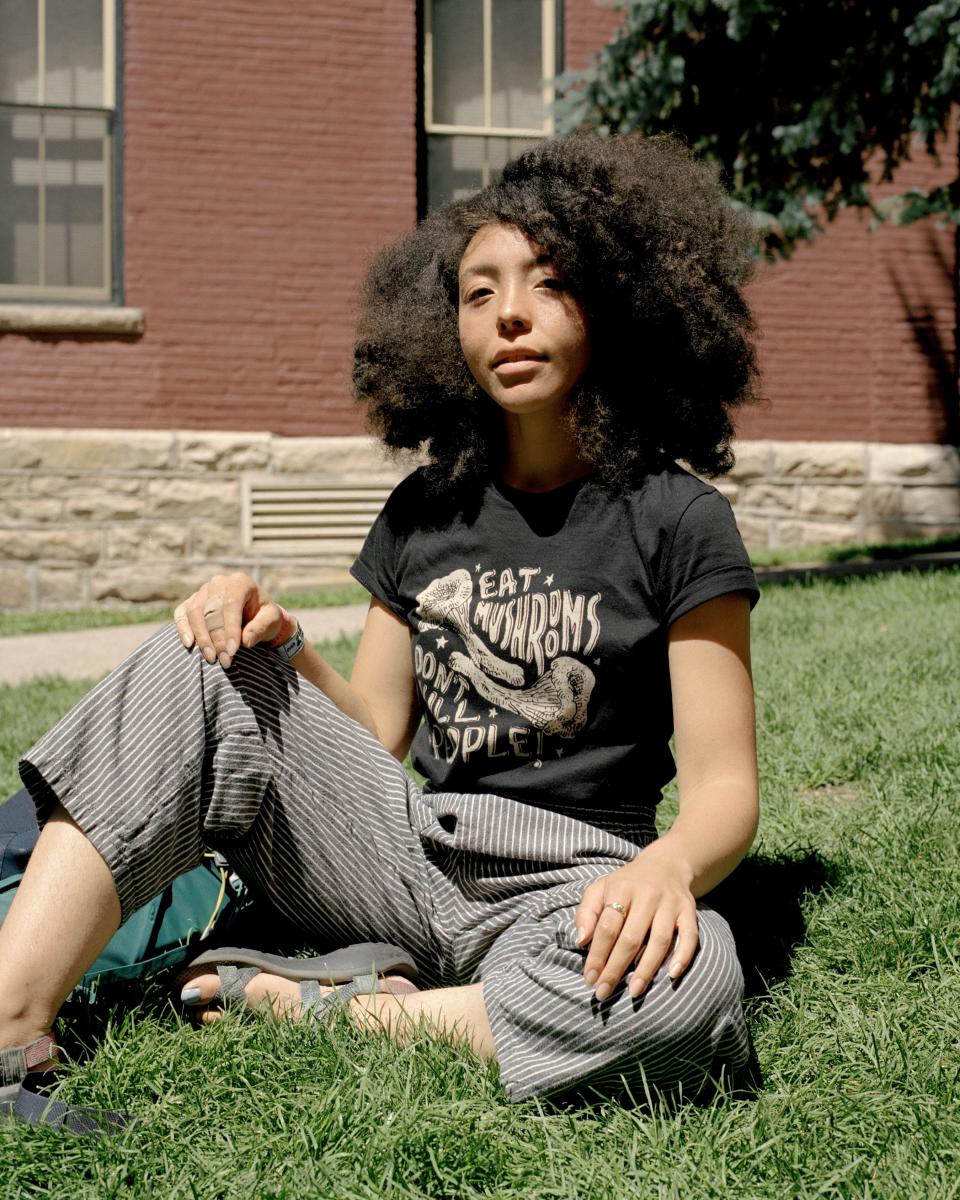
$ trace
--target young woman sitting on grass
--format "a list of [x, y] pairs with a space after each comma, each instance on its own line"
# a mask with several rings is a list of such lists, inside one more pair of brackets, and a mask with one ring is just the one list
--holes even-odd
[[[686, 1087], [748, 1058], [740, 971], [727, 923], [699, 899], [728, 874], [752, 845], [758, 814], [748, 627], [757, 586], [726, 499], [676, 463], [713, 475], [731, 466], [729, 411], [755, 393], [754, 322], [740, 290], [752, 272], [750, 223], [729, 205], [714, 172], [675, 139], [664, 137], [549, 141], [507, 165], [500, 183], [440, 209], [376, 260], [366, 281], [353, 379], [385, 444], [425, 449], [428, 463], [395, 488], [352, 569], [372, 597], [350, 682], [303, 642], [297, 624], [246, 575], [215, 576], [175, 610], [175, 623], [145, 643], [24, 756], [20, 766], [44, 830], [0, 939], [0, 1042], [8, 1086], [25, 1063], [54, 1056], [49, 1031], [63, 1000], [123, 920], [212, 847], [320, 947], [365, 946], [306, 963], [237, 950], [207, 952], [184, 976], [182, 1001], [207, 1022], [231, 999], [300, 1019], [346, 1004], [357, 1021], [400, 1036], [419, 1020], [497, 1060], [507, 1096]], [[675, 732], [680, 809], [672, 828], [656, 836], [655, 806], [676, 768], [667, 742]], [[427, 784], [421, 791], [400, 765], [410, 747]], [[330, 985], [375, 967], [380, 976]]]

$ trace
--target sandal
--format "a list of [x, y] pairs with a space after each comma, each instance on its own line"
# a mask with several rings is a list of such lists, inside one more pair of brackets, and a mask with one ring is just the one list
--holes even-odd
[[[238, 1006], [250, 1012], [245, 987], [255, 975], [265, 972], [299, 982], [302, 1007], [301, 1019], [317, 1020], [329, 1017], [333, 1010], [346, 1004], [355, 996], [374, 993], [407, 994], [418, 990], [415, 981], [418, 977], [417, 965], [408, 954], [398, 947], [383, 943], [361, 943], [344, 948], [322, 957], [290, 958], [249, 949], [222, 947], [206, 951], [188, 963], [188, 970], [205, 965], [215, 966], [220, 982], [218, 990], [208, 1003], [223, 1007]], [[319, 992], [322, 985], [333, 987], [333, 991], [324, 996]], [[383, 975], [400, 975], [402, 979], [383, 979]]]
[[106, 1133], [116, 1132], [128, 1126], [132, 1120], [131, 1114], [79, 1105], [70, 1105], [49, 1095], [59, 1080], [55, 1070], [36, 1071], [32, 1068], [56, 1056], [56, 1045], [51, 1035], [45, 1035], [28, 1045], [0, 1051], [0, 1117], [8, 1117], [33, 1125], [42, 1125], [82, 1135], [99, 1137]]

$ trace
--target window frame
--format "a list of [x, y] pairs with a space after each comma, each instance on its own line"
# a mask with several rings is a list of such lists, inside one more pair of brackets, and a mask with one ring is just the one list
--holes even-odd
[[[541, 11], [541, 58], [543, 66], [542, 89], [544, 119], [542, 128], [494, 126], [490, 120], [492, 101], [492, 22], [493, 0], [482, 0], [483, 44], [482, 68], [484, 124], [472, 126], [442, 123], [433, 121], [433, 61], [432, 0], [424, 0], [419, 6], [421, 51], [418, 57], [421, 76], [418, 89], [420, 147], [418, 155], [418, 216], [423, 217], [428, 210], [429, 137], [436, 136], [494, 137], [527, 141], [552, 137], [555, 131], [553, 107], [557, 95], [553, 80], [563, 71], [563, 0], [539, 0]], [[490, 182], [488, 164], [484, 163], [481, 188]]]
[[[0, 304], [122, 304], [121, 178], [122, 146], [122, 114], [119, 102], [122, 58], [122, 0], [101, 0], [102, 38], [102, 107], [75, 105], [48, 104], [44, 103], [47, 0], [35, 0], [38, 25], [38, 103], [17, 103], [0, 96], [0, 112], [44, 116], [103, 117], [106, 129], [103, 139], [106, 182], [103, 191], [103, 214], [102, 287], [38, 284], [0, 283]], [[39, 141], [38, 250], [41, 278], [43, 273], [45, 246], [45, 221], [44, 138], [42, 123]]]

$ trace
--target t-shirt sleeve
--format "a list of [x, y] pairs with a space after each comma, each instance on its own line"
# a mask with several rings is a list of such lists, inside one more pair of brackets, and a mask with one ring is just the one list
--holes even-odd
[[676, 525], [672, 542], [661, 571], [658, 589], [663, 620], [668, 625], [698, 605], [725, 593], [740, 591], [748, 593], [752, 609], [759, 598], [758, 584], [729, 503], [716, 489], [696, 496], [684, 509]]
[[402, 530], [406, 488], [401, 483], [391, 494], [369, 531], [357, 558], [350, 568], [351, 575], [375, 597], [383, 602], [401, 619], [406, 620], [407, 614], [400, 598], [398, 580], [398, 560], [403, 542]]

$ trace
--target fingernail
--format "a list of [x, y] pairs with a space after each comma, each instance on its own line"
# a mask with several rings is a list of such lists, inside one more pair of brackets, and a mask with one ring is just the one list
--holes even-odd
[[226, 648], [226, 653], [231, 659], [236, 654], [238, 647], [238, 642], [232, 638], [227, 641]]
[[219, 663], [223, 669], [228, 669], [231, 664], [231, 656], [226, 652], [221, 652], [218, 657]]
[[200, 988], [192, 987], [186, 987], [181, 992], [180, 998], [182, 1003], [186, 1005], [195, 1005], [199, 1003], [201, 998]]
[[645, 981], [635, 976], [630, 981], [629, 990], [632, 996], [637, 997], [645, 991], [646, 987]]
[[586, 930], [582, 927], [577, 927], [576, 932], [576, 939], [578, 944], [583, 944], [586, 939]]
[[206, 646], [203, 651], [203, 655], [206, 661], [211, 664], [216, 661], [216, 652], [212, 646]]
[[674, 979], [678, 978], [682, 971], [682, 963], [678, 960], [676, 960], [670, 965], [668, 973], [670, 978]]
[[590, 969], [585, 976], [585, 980], [588, 986], [592, 986], [598, 978], [598, 972], [594, 969]]
[[610, 985], [605, 982], [596, 987], [595, 995], [598, 1000], [603, 1001], [610, 995], [611, 989]]

